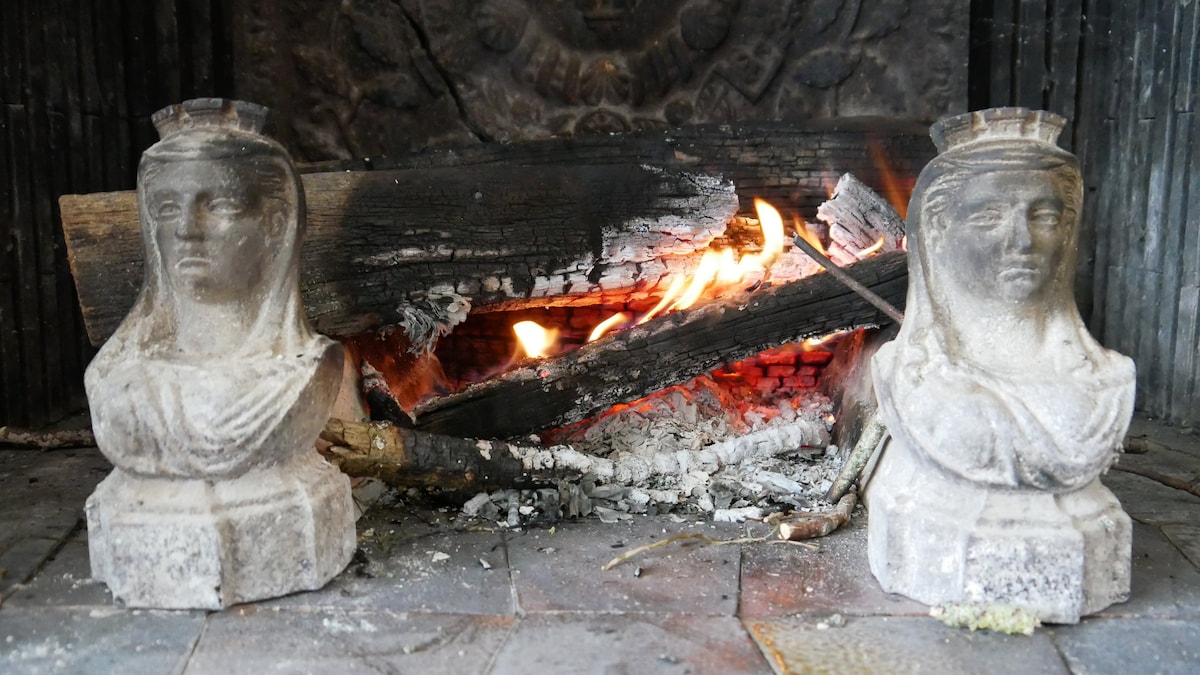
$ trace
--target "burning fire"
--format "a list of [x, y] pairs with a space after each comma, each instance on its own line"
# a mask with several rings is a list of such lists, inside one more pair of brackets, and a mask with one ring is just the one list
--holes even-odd
[[[586, 341], [592, 342], [614, 330], [631, 325], [642, 324], [661, 314], [689, 308], [703, 297], [714, 297], [727, 288], [743, 283], [754, 275], [768, 275], [771, 265], [782, 255], [784, 248], [784, 229], [781, 214], [766, 201], [756, 198], [754, 202], [763, 236], [763, 245], [760, 252], [740, 255], [732, 248], [705, 251], [693, 274], [674, 277], [666, 291], [655, 306], [637, 318], [626, 312], [616, 313], [595, 326]], [[522, 350], [528, 357], [537, 358], [549, 355], [555, 351], [559, 330], [545, 328], [533, 321], [522, 321], [512, 326]], [[795, 222], [795, 229], [805, 240], [822, 253], [827, 252], [819, 237], [802, 220]], [[882, 236], [876, 243], [858, 254], [859, 260], [878, 252], [886, 244]], [[810, 341], [805, 343], [810, 348], [817, 344]]]
[[[664, 295], [654, 307], [634, 321], [632, 315], [623, 312], [613, 315], [596, 326], [589, 335], [587, 342], [593, 341], [613, 330], [633, 323], [642, 324], [660, 314], [690, 307], [702, 297], [714, 295], [715, 291], [743, 282], [751, 273], [765, 273], [782, 254], [784, 247], [784, 231], [781, 214], [766, 201], [756, 198], [754, 203], [759, 219], [764, 241], [761, 252], [738, 257], [737, 252], [729, 248], [706, 251], [692, 276], [678, 276], [674, 278]], [[532, 321], [523, 321], [512, 326], [524, 353], [530, 357], [537, 358], [553, 352], [558, 332], [547, 329]]]
[[512, 327], [524, 352], [528, 357], [535, 358], [543, 357], [552, 353], [557, 342], [558, 330], [548, 329], [533, 321], [527, 320], [516, 323]]

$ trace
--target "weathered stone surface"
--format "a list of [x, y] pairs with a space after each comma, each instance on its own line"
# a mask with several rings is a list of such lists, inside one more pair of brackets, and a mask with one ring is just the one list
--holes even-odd
[[286, 114], [285, 143], [307, 160], [388, 154], [479, 140], [506, 141], [757, 120], [794, 121], [856, 117], [895, 117], [928, 120], [963, 109], [966, 101], [968, 6], [949, 0], [888, 0], [879, 2], [772, 0], [656, 0], [652, 2], [497, 0], [301, 0], [280, 4], [239, 1], [231, 8], [236, 24], [245, 28], [235, 34], [236, 87]]
[[255, 105], [211, 99], [185, 102], [154, 115], [163, 139], [145, 152], [138, 173], [138, 197], [147, 264], [143, 288], [132, 310], [89, 366], [85, 380], [97, 443], [117, 469], [95, 489], [86, 506], [93, 575], [108, 584], [116, 600], [136, 607], [211, 608], [320, 587], [346, 565], [354, 549], [353, 509], [348, 479], [315, 455], [313, 444], [333, 403], [342, 369], [342, 347], [310, 330], [300, 302], [298, 264], [304, 229], [303, 194], [298, 174], [283, 147], [259, 133], [267, 110]]
[[1129, 596], [1131, 521], [1098, 477], [1114, 462], [1133, 410], [1134, 369], [1131, 360], [1103, 348], [1087, 333], [1075, 306], [1071, 278], [1078, 234], [1081, 182], [1077, 158], [1053, 145], [1065, 121], [1055, 115], [1021, 109], [994, 109], [945, 119], [931, 128], [940, 153], [921, 173], [907, 214], [910, 281], [905, 321], [895, 341], [883, 346], [873, 359], [873, 377], [882, 415], [892, 436], [868, 485], [870, 564], [884, 588], [934, 605], [966, 601], [1017, 605], [1035, 610], [1044, 621], [1070, 622]]

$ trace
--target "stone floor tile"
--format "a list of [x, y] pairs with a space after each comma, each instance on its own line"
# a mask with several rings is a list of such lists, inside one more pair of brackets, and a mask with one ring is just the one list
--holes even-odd
[[491, 675], [523, 675], [541, 673], [560, 675], [591, 674], [712, 674], [716, 675], [769, 674], [772, 670], [738, 620], [732, 617], [688, 614], [622, 613], [618, 614], [549, 614], [531, 615], [523, 619], [496, 659]]
[[5, 606], [22, 607], [113, 607], [112, 597], [103, 583], [92, 580], [86, 538], [74, 538], [62, 546], [32, 581], [15, 590], [10, 598], [6, 599]]
[[185, 670], [188, 675], [224, 675], [230, 673], [381, 673], [462, 674], [483, 673], [517, 621], [515, 617], [495, 617], [447, 614], [397, 613], [384, 610], [360, 611], [335, 609], [303, 610], [246, 606], [210, 615], [204, 634]]
[[930, 617], [848, 617], [840, 626], [825, 617], [813, 616], [770, 619], [745, 619], [751, 634], [780, 674], [832, 673], [887, 673], [891, 675], [910, 673], [960, 675], [966, 673], [1021, 673], [1025, 675], [1068, 672], [1049, 637], [1040, 630], [1032, 636], [1011, 636], [985, 631], [974, 632], [945, 626]]
[[736, 611], [739, 576], [739, 546], [711, 546], [695, 540], [682, 540], [643, 553], [609, 571], [600, 570], [610, 559], [639, 546], [654, 543], [677, 533], [694, 531], [716, 539], [734, 539], [745, 535], [740, 526], [687, 523], [675, 523], [667, 517], [640, 517], [608, 525], [592, 521], [560, 523], [554, 529], [539, 529], [507, 535], [507, 547], [520, 609], [526, 612], [551, 611], [651, 611], [733, 615]]
[[392, 507], [374, 509], [358, 522], [359, 550], [346, 569], [321, 590], [259, 603], [264, 606], [362, 608], [466, 614], [515, 614], [512, 585], [502, 535], [498, 532], [453, 532], [438, 524], [428, 525]]
[[1073, 626], [1054, 627], [1049, 632], [1075, 675], [1125, 675], [1133, 673], [1140, 675], [1192, 675], [1200, 671], [1200, 626], [1194, 621], [1162, 620], [1157, 619], [1123, 620], [1091, 618]]
[[812, 541], [821, 548], [815, 551], [800, 546], [777, 543], [765, 543], [744, 546], [742, 555], [741, 598], [738, 614], [743, 617], [765, 617], [808, 612], [828, 613], [833, 612], [855, 615], [927, 615], [928, 607], [902, 596], [883, 592], [869, 568], [866, 553], [867, 530], [865, 510], [857, 510], [848, 525], [823, 538]]
[[96, 448], [76, 450], [62, 450], [45, 452], [26, 450], [0, 450], [0, 483], [4, 488], [0, 493], [0, 538], [34, 536], [60, 538], [73, 529], [83, 516], [83, 505], [86, 498], [112, 468]]
[[38, 537], [29, 537], [10, 542], [8, 548], [0, 549], [0, 597], [5, 597], [19, 589], [20, 585], [30, 580], [44, 562], [62, 542], [57, 539]]
[[1161, 530], [1171, 543], [1175, 545], [1196, 568], [1200, 571], [1200, 520], [1195, 524], [1169, 524], [1162, 526]]
[[1103, 483], [1111, 489], [1121, 502], [1123, 508], [1135, 520], [1152, 525], [1200, 522], [1200, 498], [1183, 491], [1166, 487], [1155, 481], [1139, 476], [1118, 471], [1111, 471], [1102, 478]]
[[203, 627], [205, 618], [202, 612], [131, 611], [112, 608], [74, 609], [6, 607], [0, 613], [0, 673], [31, 675], [42, 673], [121, 673], [127, 675], [181, 673]]
[[1200, 574], [1175, 546], [1170, 543], [1157, 528], [1135, 522], [1133, 528], [1132, 573], [1130, 598], [1127, 602], [1114, 605], [1100, 612], [1098, 616], [1152, 617], [1167, 618], [1200, 617]]

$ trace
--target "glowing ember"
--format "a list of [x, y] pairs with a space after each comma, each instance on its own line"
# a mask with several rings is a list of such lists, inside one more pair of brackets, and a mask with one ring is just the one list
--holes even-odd
[[523, 351], [528, 357], [535, 358], [547, 356], [553, 351], [557, 341], [558, 333], [557, 329], [547, 329], [534, 321], [526, 320], [514, 324], [512, 328], [517, 337]]

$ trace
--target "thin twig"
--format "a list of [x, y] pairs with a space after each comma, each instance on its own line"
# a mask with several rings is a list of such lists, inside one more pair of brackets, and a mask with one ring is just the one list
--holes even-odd
[[846, 462], [827, 493], [826, 497], [827, 501], [836, 503], [855, 485], [869, 461], [880, 444], [887, 432], [886, 426], [880, 420], [877, 409], [872, 411], [854, 447], [847, 458]]
[[679, 533], [656, 542], [631, 549], [611, 560], [602, 567], [602, 571], [610, 570], [633, 557], [651, 549], [658, 548], [683, 539], [698, 539], [707, 544], [715, 546], [733, 544], [754, 543], [769, 540], [773, 533], [759, 537], [747, 537], [729, 540], [718, 540], [699, 533]]
[[898, 324], [903, 322], [904, 315], [895, 307], [848, 274], [839, 267], [798, 234], [793, 237], [794, 243], [838, 280], [871, 304], [882, 311]]
[[825, 513], [812, 513], [799, 515], [783, 521], [779, 525], [779, 537], [783, 539], [792, 540], [806, 539], [826, 536], [837, 529], [848, 521], [857, 502], [857, 493], [849, 490], [838, 502], [832, 511]]

